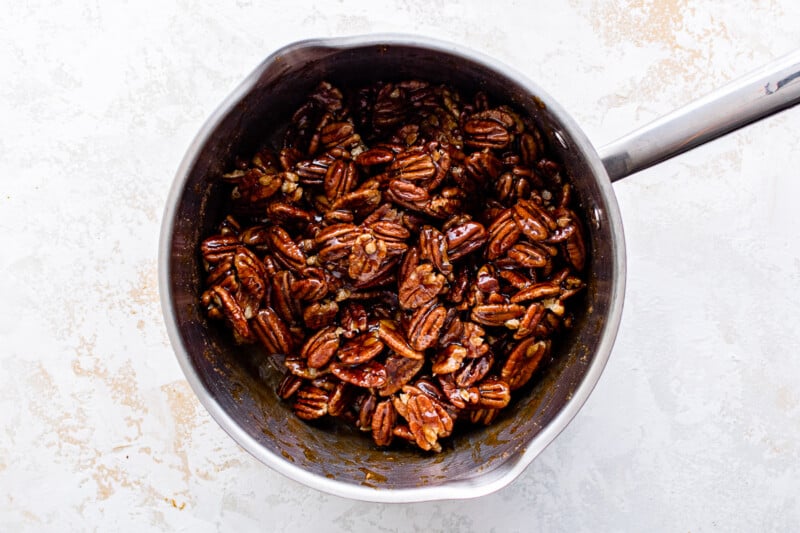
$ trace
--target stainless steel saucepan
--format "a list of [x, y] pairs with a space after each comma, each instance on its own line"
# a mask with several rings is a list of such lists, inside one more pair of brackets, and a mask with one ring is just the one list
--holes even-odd
[[[626, 275], [624, 234], [611, 182], [800, 102], [800, 50], [597, 151], [557, 101], [520, 73], [485, 56], [449, 43], [406, 35], [375, 35], [338, 39], [305, 41], [289, 45], [271, 55], [224, 101], [203, 126], [180, 165], [165, 210], [160, 243], [159, 276], [161, 299], [169, 336], [187, 380], [211, 415], [245, 450], [276, 471], [318, 490], [361, 500], [399, 502], [477, 497], [496, 490], [511, 482], [559, 434], [581, 408], [597, 382], [609, 356], [620, 323]], [[202, 273], [197, 246], [220, 219], [222, 205], [218, 175], [230, 168], [235, 155], [252, 153], [265, 137], [283, 131], [293, 111], [322, 79], [343, 85], [404, 78], [418, 78], [450, 84], [470, 92], [480, 89], [532, 116], [571, 178], [584, 213], [590, 253], [586, 306], [568, 337], [559, 342], [555, 359], [537, 385], [490, 428], [463, 431], [443, 453], [430, 455], [411, 450], [378, 450], [359, 432], [336, 426], [324, 431], [299, 421], [273, 392], [277, 379], [259, 353], [234, 345], [227, 330], [205, 320], [198, 303]]]

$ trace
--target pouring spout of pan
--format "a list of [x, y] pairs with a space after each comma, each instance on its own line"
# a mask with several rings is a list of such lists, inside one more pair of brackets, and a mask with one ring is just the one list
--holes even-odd
[[736, 80], [709, 94], [650, 123], [599, 149], [599, 154], [612, 182], [616, 181], [713, 140], [726, 134], [800, 103], [800, 50], [796, 50], [743, 77]]

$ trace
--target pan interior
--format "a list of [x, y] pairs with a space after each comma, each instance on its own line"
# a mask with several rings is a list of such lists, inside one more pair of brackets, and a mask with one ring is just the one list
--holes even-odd
[[[181, 346], [175, 348], [191, 368], [203, 390], [197, 391], [208, 407], [210, 401], [228, 416], [223, 427], [247, 435], [246, 449], [269, 464], [285, 463], [279, 470], [288, 473], [304, 471], [326, 479], [381, 489], [404, 489], [461, 482], [472, 483], [478, 475], [482, 483], [501, 478], [568, 403], [598, 356], [596, 346], [607, 331], [607, 316], [611, 310], [616, 271], [613, 233], [602, 175], [598, 178], [596, 156], [581, 134], [555, 109], [548, 97], [480, 63], [458, 55], [411, 45], [365, 46], [346, 49], [298, 49], [264, 63], [241, 98], [222, 113], [210, 134], [199, 140], [198, 152], [179, 179], [185, 179], [185, 185], [175, 198], [176, 209], [166, 249], [171, 311]], [[588, 285], [572, 331], [554, 344], [554, 361], [541, 371], [535, 384], [524, 391], [492, 426], [461, 431], [449, 440], [441, 454], [426, 454], [408, 449], [379, 450], [360, 432], [338, 425], [313, 425], [298, 420], [274, 392], [278, 377], [259, 350], [235, 345], [225, 327], [204, 317], [198, 304], [202, 274], [197, 250], [200, 239], [209, 234], [220, 220], [222, 204], [218, 175], [229, 169], [236, 155], [249, 155], [270, 136], [282, 131], [306, 94], [323, 79], [342, 86], [409, 78], [450, 84], [469, 94], [482, 89], [499, 102], [506, 102], [533, 117], [566, 168], [582, 208], [589, 250]], [[237, 431], [225, 426], [232, 422]]]

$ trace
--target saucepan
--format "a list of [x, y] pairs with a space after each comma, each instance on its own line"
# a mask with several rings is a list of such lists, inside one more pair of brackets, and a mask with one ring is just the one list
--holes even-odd
[[[292, 43], [272, 54], [245, 79], [209, 118], [187, 151], [175, 178], [165, 209], [160, 243], [159, 276], [161, 300], [169, 337], [186, 378], [208, 412], [241, 447], [268, 466], [294, 480], [331, 494], [368, 501], [403, 502], [477, 497], [494, 491], [513, 481], [577, 414], [599, 379], [609, 357], [621, 319], [626, 274], [624, 233], [612, 182], [800, 102], [800, 52], [796, 52], [708, 96], [598, 150], [554, 98], [517, 71], [479, 53], [447, 42], [407, 35], [373, 35]], [[498, 101], [508, 102], [534, 120], [571, 179], [583, 213], [587, 236], [589, 271], [584, 310], [579, 312], [567, 337], [559, 342], [552, 361], [531, 389], [513, 403], [506, 415], [489, 427], [459, 432], [441, 453], [431, 454], [409, 449], [379, 449], [356, 431], [335, 426], [321, 429], [298, 420], [274, 392], [278, 373], [265, 371], [264, 355], [233, 343], [227, 330], [206, 320], [198, 304], [202, 274], [198, 246], [222, 217], [219, 175], [232, 167], [235, 156], [252, 153], [267, 136], [281, 132], [307, 93], [322, 80], [343, 84], [409, 78], [423, 79], [488, 93]]]

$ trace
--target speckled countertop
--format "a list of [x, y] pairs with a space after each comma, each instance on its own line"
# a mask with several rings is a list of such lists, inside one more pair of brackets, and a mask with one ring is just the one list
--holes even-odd
[[366, 504], [317, 493], [268, 470], [240, 449], [206, 414], [183, 378], [165, 334], [157, 292], [157, 244], [164, 202], [178, 163], [200, 125], [226, 95], [272, 50], [300, 38], [384, 31], [411, 32], [448, 39], [492, 55], [531, 76], [560, 101], [598, 146], [800, 45], [800, 4], [796, 0], [691, 2], [686, 0], [572, 0], [565, 2], [404, 1], [242, 2], [232, 3], [150, 2], [3, 2], [0, 23], [0, 323], [0, 530], [194, 531], [460, 531], [789, 531], [800, 525], [800, 245], [795, 228], [800, 190], [800, 108], [796, 108], [616, 184], [628, 245], [628, 295], [617, 344], [598, 387], [574, 422], [511, 486], [479, 500], [400, 505]]

